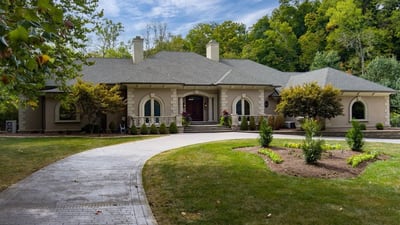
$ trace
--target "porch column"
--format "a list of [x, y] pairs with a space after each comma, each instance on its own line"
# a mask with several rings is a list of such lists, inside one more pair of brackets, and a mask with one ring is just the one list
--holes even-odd
[[213, 99], [213, 103], [214, 119], [215, 121], [219, 122], [218, 113], [218, 104], [217, 99], [219, 98], [215, 97]]
[[178, 114], [180, 114], [180, 116], [183, 112], [183, 98], [181, 97], [180, 96], [178, 100], [179, 102], [179, 110]]
[[208, 100], [208, 121], [212, 121], [213, 119], [213, 108], [212, 101], [212, 97], [209, 97]]

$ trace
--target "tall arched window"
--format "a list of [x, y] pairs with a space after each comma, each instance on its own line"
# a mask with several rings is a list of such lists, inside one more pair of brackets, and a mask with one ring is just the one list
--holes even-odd
[[250, 115], [250, 104], [247, 100], [243, 99], [242, 99], [236, 103], [236, 114], [239, 115]]
[[140, 107], [140, 116], [145, 117], [145, 122], [148, 123], [157, 123], [161, 122], [159, 117], [163, 114], [163, 105], [162, 100], [152, 94], [148, 96], [147, 96], [141, 100]]
[[357, 101], [353, 103], [351, 109], [352, 111], [351, 116], [352, 114], [352, 119], [359, 120], [365, 120], [366, 118], [366, 111], [364, 103], [360, 101]]

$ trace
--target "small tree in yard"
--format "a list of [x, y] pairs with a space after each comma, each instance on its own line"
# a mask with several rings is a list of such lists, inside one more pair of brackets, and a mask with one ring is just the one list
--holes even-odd
[[[86, 115], [88, 120], [89, 126], [90, 124], [93, 128], [102, 112], [103, 114], [110, 113], [114, 112], [121, 111], [125, 105], [125, 103], [119, 91], [119, 85], [116, 85], [110, 88], [103, 84], [95, 84], [78, 79], [78, 80], [71, 88], [71, 90], [66, 97], [63, 102], [65, 106], [76, 105], [80, 110], [82, 115]], [[91, 129], [91, 133], [93, 133], [93, 129]]]
[[352, 121], [352, 128], [350, 128], [346, 134], [346, 140], [350, 148], [354, 151], [362, 151], [362, 148], [364, 144], [363, 137], [363, 135], [360, 124], [358, 121]]
[[268, 125], [266, 120], [262, 119], [264, 120], [261, 120], [260, 128], [259, 133], [259, 142], [262, 147], [268, 147], [271, 142], [272, 142], [273, 138], [273, 131], [272, 127]]
[[340, 91], [331, 85], [326, 85], [323, 89], [315, 82], [311, 83], [308, 83], [283, 89], [281, 93], [281, 102], [277, 106], [276, 111], [282, 113], [286, 116], [295, 117], [301, 116], [307, 118], [311, 118], [315, 119], [319, 118], [326, 119], [324, 118], [330, 119], [335, 117], [335, 116], [343, 114], [343, 107], [340, 98], [339, 99]]
[[315, 134], [316, 136], [320, 130], [320, 125], [318, 121], [314, 119], [306, 118], [305, 121], [302, 126], [305, 132], [305, 140], [304, 140], [301, 148], [302, 148], [304, 155], [306, 163], [311, 164], [309, 163], [314, 163], [321, 158], [322, 150], [323, 152], [322, 146], [324, 142], [324, 141], [320, 139], [316, 140], [314, 138]]

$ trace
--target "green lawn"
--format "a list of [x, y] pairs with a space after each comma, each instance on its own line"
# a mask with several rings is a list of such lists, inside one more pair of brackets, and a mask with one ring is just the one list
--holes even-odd
[[[400, 218], [400, 145], [392, 144], [366, 143], [366, 150], [375, 150], [392, 155], [391, 159], [371, 164], [360, 177], [352, 179], [335, 179], [329, 180], [323, 179], [291, 177], [277, 174], [270, 171], [260, 157], [254, 154], [236, 151], [231, 148], [257, 145], [257, 140], [238, 140], [195, 145], [166, 152], [156, 156], [146, 163], [144, 170], [144, 183], [146, 192], [153, 211], [159, 224], [166, 225], [192, 224], [211, 225], [248, 225], [271, 224], [276, 225], [285, 224], [289, 225], [298, 224], [328, 225], [336, 224], [340, 225], [399, 224]], [[289, 140], [275, 140], [271, 144], [280, 147]], [[299, 140], [290, 140], [290, 142], [299, 142]], [[343, 146], [347, 145], [343, 142], [339, 142]]]
[[33, 137], [29, 138], [23, 137], [0, 137], [0, 191], [22, 179], [41, 168], [70, 155], [90, 149], [98, 147], [132, 141], [141, 140], [152, 136], [127, 136], [125, 137], [112, 137], [108, 138], [100, 137]]

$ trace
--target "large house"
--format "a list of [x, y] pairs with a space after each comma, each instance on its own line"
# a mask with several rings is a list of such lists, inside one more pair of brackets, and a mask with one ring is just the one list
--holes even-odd
[[[219, 44], [213, 40], [207, 44], [206, 57], [191, 52], [161, 52], [149, 58], [144, 59], [143, 50], [143, 38], [135, 37], [132, 59], [92, 58], [95, 64], [83, 68], [83, 80], [96, 83], [113, 84], [120, 84], [127, 103], [126, 109], [118, 113], [103, 115], [99, 124], [103, 129], [107, 129], [111, 122], [118, 124], [124, 120], [128, 125], [155, 124], [176, 122], [178, 126], [182, 126], [182, 114], [190, 114], [192, 121], [218, 122], [223, 110], [232, 115], [234, 125], [238, 124], [238, 120], [241, 115], [267, 116], [276, 114], [275, 109], [279, 99], [279, 92], [282, 88], [309, 82], [316, 82], [322, 86], [330, 84], [341, 90], [341, 98], [345, 114], [326, 121], [326, 128], [351, 127], [351, 120], [358, 120], [371, 127], [378, 123], [382, 123], [386, 126], [390, 126], [389, 97], [394, 90], [331, 68], [327, 68], [303, 73], [292, 73], [282, 72], [246, 59], [219, 59]], [[80, 117], [78, 109], [72, 114], [64, 109], [55, 97], [58, 93], [57, 88], [44, 91], [37, 109], [21, 109], [19, 113], [19, 132], [26, 132], [40, 131], [45, 132], [70, 131], [80, 130], [88, 121]], [[293, 120], [292, 117], [285, 120]]]

